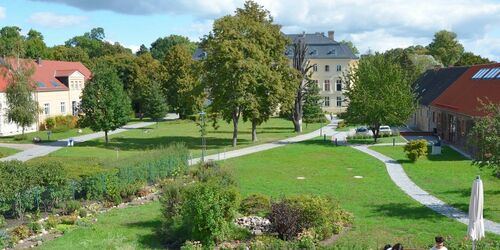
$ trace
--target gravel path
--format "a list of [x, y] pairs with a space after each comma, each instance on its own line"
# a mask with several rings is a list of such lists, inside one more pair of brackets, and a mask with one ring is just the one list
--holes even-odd
[[[369, 149], [367, 145], [357, 145], [352, 147], [367, 154], [385, 163], [387, 171], [392, 180], [401, 190], [420, 203], [445, 216], [456, 220], [464, 224], [468, 225], [468, 215], [461, 211], [448, 205], [444, 202], [433, 196], [416, 185], [408, 176], [401, 165], [396, 161], [384, 155], [370, 149]], [[485, 231], [500, 235], [500, 224], [486, 219], [484, 221]]]

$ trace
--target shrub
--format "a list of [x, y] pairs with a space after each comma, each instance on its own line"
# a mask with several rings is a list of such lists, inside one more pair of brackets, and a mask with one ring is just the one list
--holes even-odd
[[59, 223], [60, 222], [59, 218], [53, 215], [49, 215], [46, 221], [45, 222], [45, 226], [47, 229], [51, 229], [56, 227]]
[[280, 239], [286, 240], [290, 240], [297, 236], [301, 230], [299, 222], [300, 220], [299, 210], [295, 207], [294, 207], [285, 200], [280, 201], [271, 203], [271, 213], [269, 219], [278, 235]]
[[16, 227], [11, 231], [11, 235], [16, 238], [19, 239], [24, 239], [28, 238], [31, 234], [31, 230], [25, 225], [21, 225]]
[[88, 212], [87, 211], [85, 208], [82, 208], [78, 209], [78, 215], [82, 218], [87, 217]]
[[186, 241], [182, 247], [179, 249], [184, 250], [201, 250], [203, 249], [203, 245], [198, 241]]
[[10, 237], [9, 237], [8, 233], [4, 230], [0, 230], [0, 249], [3, 249], [7, 247], [9, 242]]
[[7, 224], [7, 223], [3, 215], [0, 215], [0, 228], [2, 228], [6, 226]]
[[259, 215], [264, 216], [270, 213], [271, 209], [270, 203], [270, 199], [268, 196], [261, 194], [254, 194], [249, 196], [242, 200], [240, 207], [240, 211], [245, 215]]
[[45, 119], [45, 129], [49, 130], [53, 129], [56, 125], [56, 122], [54, 118], [53, 117], [49, 117]]
[[41, 224], [35, 221], [32, 221], [32, 222], [28, 224], [29, 229], [34, 233], [36, 234], [41, 233], [43, 228]]
[[345, 122], [346, 121], [341, 120], [343, 121], [339, 121], [337, 125], [337, 129], [339, 129], [343, 128], [347, 126]]
[[76, 224], [76, 223], [78, 219], [78, 215], [75, 213], [76, 214], [61, 216], [60, 218], [61, 224], [68, 225], [72, 225]]
[[24, 134], [18, 134], [20, 135], [15, 135], [13, 139], [16, 141], [20, 141], [25, 140], [28, 138], [26, 134], [22, 135]]
[[73, 214], [73, 213], [81, 208], [81, 205], [79, 201], [75, 200], [71, 200], [64, 203], [62, 210], [63, 214], [68, 215]]
[[413, 162], [414, 162], [419, 158], [427, 154], [427, 141], [425, 140], [415, 140], [407, 143], [404, 147], [404, 151], [405, 151], [408, 158]]

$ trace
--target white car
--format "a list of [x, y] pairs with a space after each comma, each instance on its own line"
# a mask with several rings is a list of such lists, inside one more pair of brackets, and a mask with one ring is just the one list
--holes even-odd
[[355, 134], [358, 135], [362, 135], [364, 136], [371, 135], [370, 130], [369, 130], [365, 127], [358, 127], [356, 130]]
[[385, 134], [392, 135], [392, 131], [390, 127], [385, 125], [381, 125], [383, 126], [380, 126], [379, 131], [379, 135], [383, 135]]

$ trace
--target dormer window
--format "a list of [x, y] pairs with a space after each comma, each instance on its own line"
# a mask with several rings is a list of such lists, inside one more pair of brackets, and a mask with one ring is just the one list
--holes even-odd
[[315, 49], [310, 52], [309, 51], [309, 55], [317, 55], [317, 50]]

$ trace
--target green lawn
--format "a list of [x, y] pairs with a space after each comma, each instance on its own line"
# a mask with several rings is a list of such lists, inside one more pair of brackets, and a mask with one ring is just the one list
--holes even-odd
[[[184, 142], [189, 149], [193, 157], [197, 157], [201, 155], [201, 142], [199, 128], [195, 122], [187, 120], [178, 120], [161, 122], [157, 125], [153, 125], [147, 128], [135, 129], [113, 135], [110, 136], [110, 141], [109, 145], [105, 145], [103, 138], [77, 144], [73, 147], [64, 148], [44, 157], [33, 159], [37, 161], [44, 160], [59, 160], [70, 166], [70, 168], [78, 168], [72, 172], [88, 171], [89, 166], [97, 165], [102, 161], [110, 161], [118, 159], [122, 160], [128, 157], [140, 157], [144, 150], [155, 148], [175, 142]], [[276, 118], [272, 118], [267, 122], [258, 127], [257, 134], [258, 138], [258, 142], [252, 144], [251, 137], [251, 123], [240, 122], [238, 138], [238, 148], [246, 147], [262, 143], [270, 142], [298, 135], [293, 130], [293, 126], [292, 122], [284, 119]], [[210, 125], [207, 129], [208, 133], [206, 138], [207, 152], [209, 154], [221, 153], [236, 149], [231, 146], [232, 140], [232, 124], [228, 124], [220, 121], [218, 130], [214, 130]], [[304, 128], [304, 133], [319, 129], [320, 124], [309, 124], [307, 128]]]
[[17, 153], [21, 151], [20, 150], [9, 148], [4, 147], [0, 147], [0, 158], [6, 157]]
[[[228, 160], [221, 164], [233, 169], [239, 181], [242, 194], [263, 193], [276, 197], [306, 193], [332, 196], [337, 199], [342, 207], [355, 215], [354, 226], [334, 244], [346, 246], [363, 245], [368, 249], [378, 249], [388, 243], [402, 242], [407, 247], [426, 247], [432, 244], [433, 236], [440, 235], [450, 236], [460, 241], [465, 235], [467, 229], [465, 225], [440, 215], [421, 205], [403, 193], [389, 178], [382, 162], [354, 149], [347, 147], [336, 147], [319, 139]], [[161, 214], [159, 202], [115, 211], [99, 216], [97, 224], [86, 228], [79, 228], [58, 239], [44, 244], [41, 249], [155, 249], [161, 246], [160, 239], [155, 236], [155, 230], [159, 227]], [[500, 240], [500, 237], [487, 234], [488, 239]], [[357, 175], [365, 177], [359, 180], [352, 177]], [[298, 180], [297, 177], [305, 177], [305, 180]]]
[[[336, 147], [329, 144], [323, 144], [319, 141], [310, 141], [256, 154], [241, 157], [226, 161], [225, 165], [233, 167], [239, 180], [243, 194], [264, 193], [277, 197], [284, 195], [309, 193], [333, 196], [339, 201], [342, 207], [355, 214], [355, 222], [352, 229], [340, 239], [339, 244], [367, 244], [371, 247], [381, 247], [387, 243], [401, 242], [408, 247], [424, 247], [431, 243], [434, 236], [439, 235], [449, 235], [461, 240], [466, 234], [467, 227], [460, 223], [440, 215], [416, 202], [401, 191], [390, 179], [382, 162], [348, 147]], [[363, 179], [356, 179], [352, 176], [363, 176]], [[298, 180], [297, 177], [305, 177], [305, 180]]]
[[161, 215], [159, 202], [154, 202], [149, 204], [112, 211], [98, 216], [98, 222], [94, 225], [86, 227], [81, 227], [67, 233], [62, 237], [58, 239], [44, 243], [39, 249], [59, 249], [63, 250], [68, 249], [163, 249], [160, 239], [156, 237], [155, 230], [159, 228], [161, 224], [159, 219]]
[[419, 186], [449, 204], [467, 213], [472, 183], [476, 176], [480, 175], [483, 181], [484, 195], [484, 217], [500, 223], [500, 179], [493, 176], [491, 169], [480, 170], [477, 166], [472, 166], [471, 161], [465, 158], [449, 147], [443, 147], [442, 156], [434, 156], [430, 155], [419, 159], [416, 163], [411, 163], [404, 154], [402, 146], [377, 146], [371, 148], [400, 162], [411, 179]]
[[0, 137], [0, 143], [15, 143], [24, 144], [33, 143], [33, 141], [32, 141], [34, 137], [38, 137], [42, 139], [42, 142], [49, 142], [67, 138], [74, 137], [82, 135], [91, 133], [93, 132], [92, 130], [87, 128], [83, 129], [82, 128], [82, 133], [78, 133], [78, 128], [74, 128], [76, 129], [71, 129], [67, 131], [63, 132], [56, 133], [52, 133], [49, 141], [48, 138], [47, 131], [38, 131], [24, 134], [26, 135], [26, 139], [20, 140], [15, 140], [16, 136], [10, 136]]
[[[392, 136], [390, 137], [383, 137], [379, 138], [378, 137], [377, 144], [386, 143], [393, 143], [393, 140], [394, 138], [396, 143], [400, 143], [407, 142], [402, 136]], [[348, 139], [348, 143], [353, 144], [375, 144], [373, 138], [368, 138], [364, 139]]]

